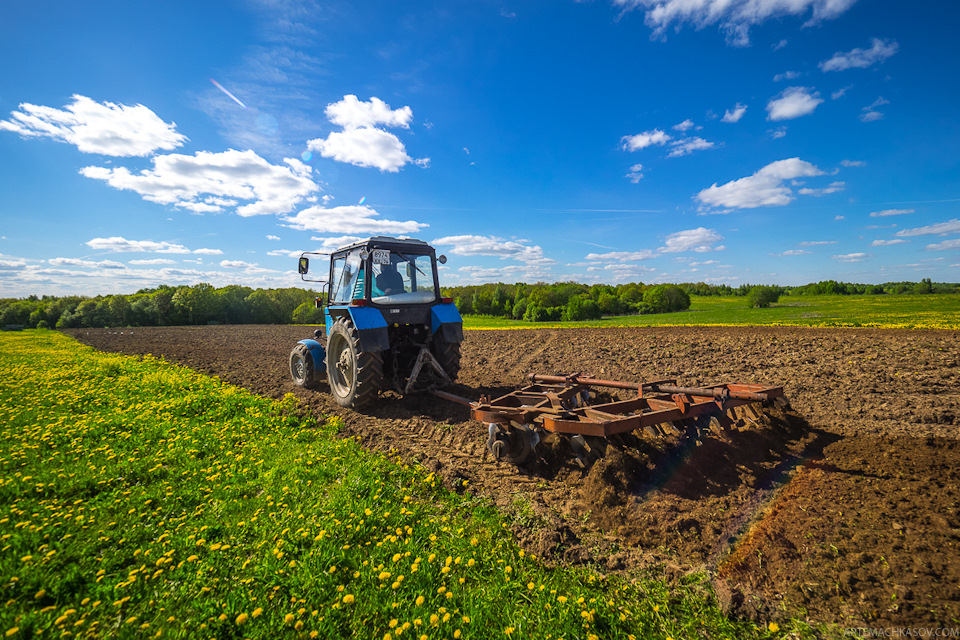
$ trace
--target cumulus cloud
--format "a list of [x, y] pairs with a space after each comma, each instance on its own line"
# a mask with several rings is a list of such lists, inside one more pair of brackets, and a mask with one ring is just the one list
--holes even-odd
[[695, 151], [710, 149], [714, 147], [715, 143], [711, 142], [699, 137], [685, 138], [671, 142], [671, 150], [667, 157], [681, 157], [689, 154]]
[[899, 46], [897, 42], [872, 38], [872, 46], [868, 49], [856, 48], [848, 52], [837, 52], [829, 59], [818, 64], [822, 72], [841, 71], [853, 68], [865, 68], [884, 61], [898, 52]]
[[752, 175], [720, 185], [714, 184], [698, 193], [696, 197], [702, 204], [711, 207], [730, 209], [742, 209], [766, 206], [784, 206], [794, 199], [793, 191], [784, 182], [804, 177], [820, 176], [825, 173], [814, 165], [798, 158], [791, 158], [773, 162], [762, 168]]
[[713, 246], [724, 238], [714, 230], [701, 227], [694, 229], [680, 231], [671, 234], [666, 237], [664, 246], [658, 250], [664, 253], [673, 253], [691, 251], [700, 253], [724, 249], [724, 246]]
[[874, 240], [871, 244], [871, 246], [890, 246], [910, 242], [901, 238], [886, 240], [877, 239], [879, 240]]
[[671, 136], [660, 129], [655, 129], [630, 136], [624, 136], [621, 140], [621, 146], [624, 150], [633, 152], [643, 149], [649, 146], [656, 145], [662, 146], [671, 140]]
[[17, 133], [25, 137], [46, 137], [76, 146], [79, 151], [119, 157], [147, 156], [159, 150], [172, 150], [180, 146], [188, 139], [176, 131], [176, 123], [167, 123], [148, 108], [142, 105], [130, 106], [108, 102], [98, 103], [88, 97], [73, 95], [71, 103], [60, 109], [26, 103], [20, 104], [18, 110], [11, 113], [11, 119], [0, 121], [0, 129]]
[[325, 110], [325, 114], [330, 122], [345, 129], [352, 129], [382, 125], [393, 127], [408, 128], [413, 115], [410, 107], [406, 106], [393, 110], [389, 105], [379, 98], [373, 97], [367, 102], [360, 101], [357, 95], [345, 95], [341, 101], [328, 105]]
[[925, 235], [946, 235], [956, 233], [960, 233], [960, 219], [953, 219], [949, 221], [910, 229], [903, 229], [895, 235], [902, 237], [909, 237]]
[[726, 34], [729, 43], [739, 46], [749, 45], [749, 29], [768, 20], [788, 16], [801, 16], [810, 13], [810, 17], [806, 24], [812, 24], [839, 16], [852, 6], [857, 0], [791, 0], [787, 2], [780, 0], [614, 0], [614, 4], [625, 10], [645, 10], [645, 22], [653, 31], [653, 38], [663, 38], [669, 26], [676, 23], [678, 29], [685, 22], [692, 23], [698, 30], [717, 23]]
[[99, 261], [95, 261], [67, 258], [54, 258], [47, 261], [50, 265], [55, 267], [74, 266], [97, 268], [120, 269], [127, 269], [126, 265], [118, 262], [107, 260]]
[[287, 213], [301, 202], [311, 197], [320, 187], [310, 179], [312, 169], [297, 159], [285, 159], [286, 166], [272, 165], [251, 150], [243, 151], [230, 150], [219, 153], [201, 151], [192, 156], [177, 154], [160, 155], [152, 159], [153, 168], [134, 173], [124, 167], [111, 168], [88, 166], [79, 172], [89, 178], [102, 180], [116, 189], [134, 191], [146, 200], [157, 203], [171, 205], [197, 213], [218, 212], [234, 207], [237, 214], [243, 216]]
[[154, 259], [138, 259], [130, 260], [129, 264], [137, 266], [164, 265], [175, 264], [176, 262], [174, 260], [162, 258], [158, 258]]
[[801, 74], [797, 72], [793, 71], [789, 71], [777, 74], [773, 77], [773, 82], [780, 82], [786, 80], [792, 80], [798, 78]]
[[643, 165], [638, 163], [631, 166], [628, 173], [626, 177], [630, 179], [631, 182], [635, 184], [639, 182], [643, 177], [642, 168], [643, 170]]
[[115, 253], [128, 252], [175, 254], [191, 254], [220, 255], [223, 251], [216, 249], [203, 249], [191, 250], [182, 245], [168, 242], [158, 242], [147, 240], [130, 240], [116, 236], [107, 238], [95, 238], [84, 243], [95, 251], [103, 251]]
[[823, 102], [819, 93], [806, 87], [788, 87], [774, 98], [769, 101], [766, 108], [768, 115], [767, 119], [771, 121], [778, 121], [798, 118], [813, 113], [819, 104]]
[[803, 255], [811, 254], [812, 252], [806, 250], [800, 249], [793, 249], [791, 250], [786, 250], [780, 253], [770, 254], [774, 256], [783, 257]]
[[960, 249], [960, 238], [947, 240], [939, 243], [930, 244], [925, 247], [925, 250], [932, 251], [940, 251], [945, 250]]
[[415, 233], [429, 225], [411, 220], [403, 221], [383, 219], [377, 211], [366, 205], [347, 205], [327, 208], [320, 206], [309, 207], [283, 219], [290, 228], [326, 233], [357, 234], [375, 235], [380, 234], [406, 234]]
[[823, 188], [802, 188], [798, 190], [798, 193], [802, 195], [809, 195], [818, 197], [824, 195], [835, 193], [845, 189], [845, 182], [841, 181], [836, 181]]
[[554, 263], [556, 261], [544, 257], [542, 247], [534, 245], [529, 245], [526, 240], [520, 240], [514, 241], [492, 236], [460, 235], [458, 236], [446, 236], [433, 241], [434, 246], [453, 246], [449, 253], [456, 255], [469, 256], [494, 256], [503, 259], [511, 259], [528, 264], [542, 265]]
[[691, 119], [687, 119], [679, 123], [671, 128], [677, 131], [684, 132], [696, 126]]
[[831, 258], [842, 262], [851, 263], [864, 261], [872, 256], [872, 254], [860, 252], [854, 253], [830, 256]]
[[821, 246], [826, 245], [837, 244], [839, 241], [805, 241], [803, 242], [798, 242], [799, 246]]
[[397, 172], [405, 165], [412, 162], [424, 167], [429, 165], [429, 158], [413, 159], [407, 154], [405, 146], [396, 135], [377, 126], [408, 128], [413, 115], [409, 106], [393, 109], [383, 101], [375, 97], [366, 102], [361, 101], [354, 95], [346, 95], [341, 101], [328, 105], [324, 112], [331, 123], [340, 126], [344, 130], [331, 132], [324, 140], [320, 138], [308, 141], [308, 149], [319, 152], [321, 156], [360, 167], [375, 168], [385, 172]]
[[747, 106], [738, 102], [733, 109], [725, 110], [724, 116], [720, 119], [723, 123], [736, 123], [741, 119], [747, 110]]
[[340, 248], [363, 240], [364, 238], [360, 236], [339, 236], [326, 238], [318, 237], [312, 237], [311, 241], [320, 242], [320, 246], [316, 250], [319, 252], [331, 252]]

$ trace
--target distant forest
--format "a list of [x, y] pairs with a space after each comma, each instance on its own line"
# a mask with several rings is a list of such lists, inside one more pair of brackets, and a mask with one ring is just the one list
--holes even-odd
[[[629, 315], [681, 311], [690, 307], [690, 296], [742, 296], [745, 305], [761, 307], [776, 303], [781, 296], [923, 294], [960, 293], [960, 283], [935, 283], [927, 278], [917, 282], [892, 282], [879, 285], [846, 283], [830, 280], [794, 287], [743, 285], [735, 287], [702, 283], [658, 284], [585, 285], [573, 282], [524, 284], [493, 283], [481, 285], [443, 288], [443, 296], [452, 298], [462, 314], [511, 318], [533, 322], [598, 319], [605, 316]], [[127, 295], [44, 297], [31, 296], [21, 299], [0, 299], [0, 327], [53, 328], [150, 326], [213, 324], [319, 324], [323, 322], [322, 312], [314, 306], [320, 292], [296, 288], [258, 289], [235, 285], [219, 288], [202, 283], [191, 286], [161, 286]]]

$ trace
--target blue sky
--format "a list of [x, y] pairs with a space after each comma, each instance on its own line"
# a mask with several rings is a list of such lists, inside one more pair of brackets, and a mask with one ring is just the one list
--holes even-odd
[[237, 2], [37, 2], [0, 4], [0, 231], [0, 296], [128, 293], [162, 284], [242, 284], [254, 287], [299, 286], [294, 256], [377, 234], [421, 237], [450, 257], [441, 277], [449, 285], [504, 281], [775, 283], [793, 285], [830, 278], [859, 282], [960, 280], [960, 38], [960, 4], [947, 0], [916, 3], [862, 0], [672, 0], [364, 2], [273, 0]]

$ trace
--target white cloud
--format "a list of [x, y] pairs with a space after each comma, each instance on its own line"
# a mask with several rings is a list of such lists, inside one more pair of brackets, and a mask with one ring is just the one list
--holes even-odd
[[315, 250], [321, 252], [331, 252], [338, 249], [360, 241], [366, 238], [359, 236], [338, 236], [325, 238], [319, 237], [312, 237], [311, 241], [321, 242], [321, 246]]
[[678, 27], [685, 22], [690, 22], [698, 29], [717, 23], [727, 35], [728, 41], [735, 45], [744, 46], [749, 45], [749, 29], [770, 19], [786, 16], [800, 16], [808, 12], [813, 13], [806, 24], [814, 24], [822, 20], [832, 19], [842, 14], [857, 1], [855, 0], [640, 0], [614, 0], [614, 4], [626, 10], [640, 9], [645, 11], [645, 22], [653, 31], [653, 37], [662, 38], [670, 25], [676, 23]]
[[50, 265], [55, 267], [74, 266], [97, 268], [120, 269], [126, 269], [127, 265], [113, 261], [108, 260], [98, 261], [92, 261], [79, 259], [65, 258], [54, 258], [47, 261]]
[[643, 165], [638, 163], [631, 166], [627, 175], [626, 173], [626, 177], [628, 177], [632, 183], [637, 184], [643, 177], [642, 168], [643, 170]]
[[960, 238], [956, 239], [950, 239], [939, 243], [927, 245], [924, 250], [932, 251], [936, 251], [956, 249], [960, 249]]
[[946, 222], [909, 229], [900, 230], [896, 235], [902, 237], [908, 237], [924, 235], [945, 235], [955, 233], [960, 233], [960, 219], [953, 219]]
[[286, 213], [320, 189], [310, 178], [312, 169], [297, 159], [285, 159], [286, 166], [272, 165], [251, 150], [243, 151], [229, 150], [221, 153], [201, 151], [192, 156], [177, 154], [160, 155], [152, 159], [153, 168], [134, 174], [125, 168], [85, 167], [80, 172], [83, 176], [104, 181], [116, 189], [135, 191], [146, 200], [199, 212], [222, 211], [243, 201], [247, 203], [236, 208], [236, 214], [243, 216]]
[[840, 164], [845, 167], [861, 167], [866, 166], [866, 162], [862, 161], [854, 160], [848, 160], [844, 159], [846, 160], [842, 160]]
[[718, 250], [723, 250], [723, 246], [713, 246], [724, 238], [713, 229], [707, 229], [703, 227], [676, 232], [666, 237], [664, 246], [658, 250], [664, 253], [673, 253], [689, 251], [694, 251], [699, 253]]
[[460, 235], [439, 238], [433, 241], [434, 246], [452, 246], [450, 253], [455, 255], [470, 256], [495, 256], [504, 259], [511, 259], [530, 264], [542, 265], [554, 263], [556, 261], [544, 257], [542, 248], [539, 246], [526, 244], [527, 240], [511, 241], [492, 236]]
[[395, 110], [378, 98], [373, 97], [367, 102], [362, 102], [354, 95], [346, 95], [341, 101], [328, 105], [325, 112], [331, 123], [343, 127], [342, 131], [331, 132], [325, 139], [314, 139], [307, 142], [307, 149], [321, 153], [323, 157], [362, 167], [379, 169], [388, 172], [397, 172], [410, 161], [422, 167], [429, 166], [429, 158], [413, 159], [407, 153], [404, 145], [397, 136], [376, 126], [409, 128], [413, 111], [407, 106]]
[[714, 184], [698, 193], [696, 198], [706, 206], [733, 209], [755, 208], [765, 206], [784, 206], [794, 199], [792, 191], [784, 182], [798, 178], [824, 175], [822, 171], [812, 164], [795, 157], [773, 162], [762, 168], [752, 175], [720, 185]]
[[852, 263], [857, 262], [861, 262], [873, 256], [871, 254], [859, 252], [860, 253], [854, 253], [830, 256], [831, 258], [842, 262]]
[[624, 150], [634, 152], [653, 145], [663, 145], [671, 139], [670, 135], [658, 129], [644, 132], [630, 136], [624, 136], [621, 140], [621, 145]]
[[278, 236], [270, 234], [268, 234], [267, 236], [266, 234], [266, 239], [274, 241], [278, 241], [282, 239]]
[[168, 242], [158, 242], [147, 240], [128, 240], [122, 237], [112, 237], [108, 238], [95, 238], [85, 243], [92, 249], [98, 251], [104, 251], [116, 253], [125, 252], [160, 253], [171, 254], [196, 254], [219, 255], [222, 251], [215, 249], [203, 249], [191, 250], [181, 245]]
[[775, 129], [769, 130], [767, 131], [772, 139], [779, 139], [785, 137], [787, 134], [787, 126], [782, 126]]
[[869, 214], [870, 217], [886, 217], [900, 215], [911, 214], [916, 211], [913, 209], [885, 209], [887, 210], [876, 211]]
[[819, 93], [806, 87], [788, 87], [777, 96], [769, 101], [766, 108], [768, 115], [767, 119], [771, 121], [778, 121], [798, 118], [813, 113], [819, 104], [823, 102]]
[[323, 157], [365, 168], [375, 168], [387, 172], [396, 172], [413, 160], [407, 153], [404, 145], [395, 134], [372, 127], [363, 127], [330, 133], [326, 139], [317, 139], [309, 141], [307, 146], [311, 150], [319, 152]]
[[690, 138], [684, 138], [670, 143], [672, 148], [667, 157], [681, 157], [689, 154], [694, 151], [710, 149], [714, 147], [714, 143], [705, 140], [699, 137], [692, 137]]
[[874, 240], [871, 244], [871, 246], [890, 246], [910, 242], [899, 237], [899, 239], [885, 240], [877, 239], [879, 240]]
[[245, 273], [249, 274], [260, 273], [276, 273], [276, 271], [259, 267], [258, 263], [249, 263], [244, 261], [234, 260], [222, 260], [219, 264], [222, 268], [241, 270]]
[[0, 271], [19, 271], [24, 269], [27, 267], [27, 263], [23, 261], [19, 260], [14, 260], [0, 259]]
[[802, 195], [809, 195], [818, 197], [824, 195], [834, 193], [845, 190], [845, 182], [841, 181], [835, 181], [826, 187], [818, 189], [814, 188], [802, 188], [798, 190], [798, 193]]
[[653, 258], [655, 254], [651, 251], [647, 250], [642, 251], [626, 252], [610, 252], [601, 254], [593, 253], [587, 255], [584, 259], [595, 261], [608, 261], [627, 262], [645, 260]]
[[684, 132], [694, 127], [695, 125], [691, 119], [687, 119], [682, 122], [675, 125], [672, 128], [677, 131]]
[[803, 255], [811, 254], [812, 252], [806, 250], [800, 249], [794, 249], [790, 250], [786, 250], [780, 253], [770, 255], [783, 257]]
[[822, 246], [826, 245], [837, 244], [839, 241], [804, 241], [798, 243], [799, 246], [803, 246], [807, 247], [812, 246]]
[[822, 72], [840, 71], [852, 68], [865, 68], [883, 61], [897, 53], [899, 46], [895, 41], [890, 41], [873, 38], [871, 49], [864, 49], [856, 48], [848, 52], [837, 52], [828, 60], [822, 62], [818, 65]]
[[266, 252], [266, 256], [277, 257], [283, 257], [294, 258], [299, 256], [303, 252], [299, 250], [278, 249]]
[[831, 93], [831, 99], [836, 100], [844, 96], [848, 90], [852, 88], [853, 85], [849, 85], [842, 88]]
[[397, 234], [416, 233], [429, 225], [411, 220], [405, 221], [398, 221], [379, 218], [378, 212], [366, 205], [347, 205], [329, 208], [316, 206], [305, 209], [292, 216], [285, 216], [283, 219], [290, 228], [326, 233], [357, 234]]
[[877, 110], [878, 107], [889, 104], [889, 101], [879, 96], [873, 103], [862, 109], [862, 112], [859, 118], [862, 122], [871, 122], [879, 120], [883, 118], [884, 114]]
[[129, 264], [137, 266], [164, 265], [175, 264], [176, 262], [174, 260], [161, 258], [153, 259], [130, 260]]
[[747, 106], [738, 102], [732, 110], [725, 110], [724, 116], [722, 117], [721, 121], [725, 123], [736, 123], [741, 119], [747, 110]]
[[146, 156], [160, 150], [172, 150], [182, 145], [188, 139], [184, 135], [177, 133], [175, 124], [165, 122], [146, 106], [138, 105], [131, 106], [107, 102], [98, 103], [84, 96], [74, 95], [72, 103], [61, 109], [24, 103], [19, 105], [19, 110], [13, 112], [10, 120], [0, 121], [0, 130], [12, 131], [26, 137], [46, 137], [77, 146], [78, 151], [119, 157]]
[[789, 71], [777, 74], [773, 77], [773, 82], [780, 82], [786, 80], [792, 80], [798, 78], [801, 74], [797, 72], [793, 71]]
[[371, 127], [381, 124], [390, 127], [408, 128], [413, 115], [411, 107], [405, 106], [394, 110], [380, 98], [372, 97], [369, 102], [360, 101], [357, 95], [345, 95], [341, 101], [328, 105], [325, 110], [325, 114], [330, 122], [347, 130], [351, 129]]

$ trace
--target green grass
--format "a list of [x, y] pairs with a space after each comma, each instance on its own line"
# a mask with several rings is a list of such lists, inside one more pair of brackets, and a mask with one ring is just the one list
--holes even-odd
[[608, 317], [598, 321], [549, 323], [536, 323], [468, 315], [464, 316], [464, 327], [468, 329], [537, 328], [566, 327], [679, 326], [784, 326], [917, 328], [960, 329], [960, 294], [939, 294], [935, 295], [874, 295], [840, 296], [835, 295], [784, 297], [773, 307], [762, 309], [748, 308], [744, 297], [709, 297], [691, 296], [691, 308], [684, 312], [660, 314]]
[[[253, 638], [686, 638], [760, 638], [780, 636], [780, 629], [724, 618], [701, 576], [670, 588], [654, 580], [609, 578], [583, 569], [549, 569], [517, 548], [499, 514], [474, 497], [450, 493], [420, 467], [364, 451], [351, 439], [336, 436], [337, 422], [320, 423], [300, 410], [294, 397], [271, 401], [158, 359], [101, 354], [53, 331], [0, 333], [0, 603], [0, 633], [8, 637]], [[810, 637], [815, 632], [797, 621], [778, 625]]]

